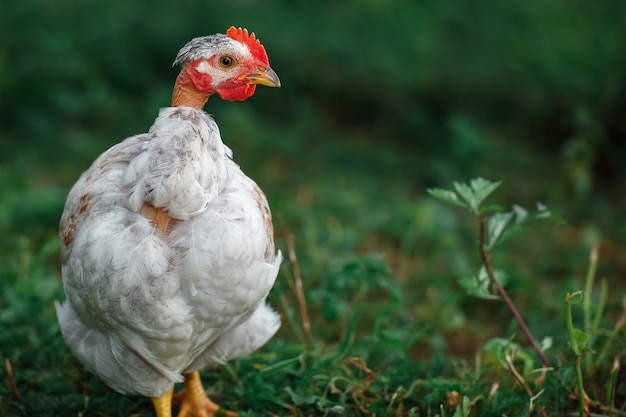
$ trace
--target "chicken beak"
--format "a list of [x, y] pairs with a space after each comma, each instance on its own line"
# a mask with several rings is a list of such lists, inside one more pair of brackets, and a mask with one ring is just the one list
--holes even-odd
[[258, 66], [257, 69], [258, 72], [248, 74], [244, 77], [249, 80], [250, 83], [262, 85], [270, 87], [280, 87], [281, 85], [280, 80], [277, 74], [270, 67], [266, 67]]

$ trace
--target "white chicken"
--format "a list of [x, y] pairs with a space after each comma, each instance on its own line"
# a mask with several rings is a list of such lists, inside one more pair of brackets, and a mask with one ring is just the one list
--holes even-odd
[[128, 138], [102, 154], [80, 178], [69, 193], [60, 225], [63, 284], [67, 300], [56, 305], [58, 318], [64, 339], [81, 362], [117, 392], [151, 397], [158, 417], [171, 417], [173, 384], [185, 381], [179, 416], [210, 416], [223, 411], [206, 397], [198, 372], [258, 349], [274, 335], [280, 326], [280, 317], [266, 303], [266, 298], [275, 281], [281, 260], [281, 252], [275, 253], [271, 215], [264, 192], [232, 162], [232, 151], [222, 142], [217, 125], [202, 109], [209, 96], [217, 92], [225, 100], [244, 100], [254, 94], [256, 85], [280, 87], [278, 76], [270, 67], [264, 46], [245, 29], [230, 27], [226, 33], [192, 39], [180, 50], [174, 63], [183, 66], [173, 91], [172, 106], [161, 109], [149, 132]]

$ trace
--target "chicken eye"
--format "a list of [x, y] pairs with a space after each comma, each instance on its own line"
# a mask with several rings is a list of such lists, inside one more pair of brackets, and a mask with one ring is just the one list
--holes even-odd
[[221, 56], [219, 59], [219, 63], [221, 67], [226, 68], [230, 67], [235, 63], [235, 59], [230, 56], [224, 55], [226, 56]]

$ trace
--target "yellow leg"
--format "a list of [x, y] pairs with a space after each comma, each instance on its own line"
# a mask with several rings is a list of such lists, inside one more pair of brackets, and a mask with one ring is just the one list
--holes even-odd
[[164, 394], [160, 397], [151, 397], [151, 399], [155, 409], [157, 417], [172, 417], [172, 404], [173, 388]]
[[216, 416], [237, 417], [236, 413], [222, 409], [216, 404], [209, 400], [204, 390], [200, 377], [199, 372], [195, 371], [186, 375], [184, 393], [179, 393], [184, 395], [178, 415], [178, 417], [212, 417]]

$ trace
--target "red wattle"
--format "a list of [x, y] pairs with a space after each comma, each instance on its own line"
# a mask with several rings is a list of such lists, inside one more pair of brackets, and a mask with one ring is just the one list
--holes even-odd
[[221, 98], [225, 100], [236, 101], [240, 101], [245, 100], [254, 94], [256, 88], [256, 84], [245, 83], [233, 87], [225, 88], [220, 88], [218, 87], [217, 91]]

